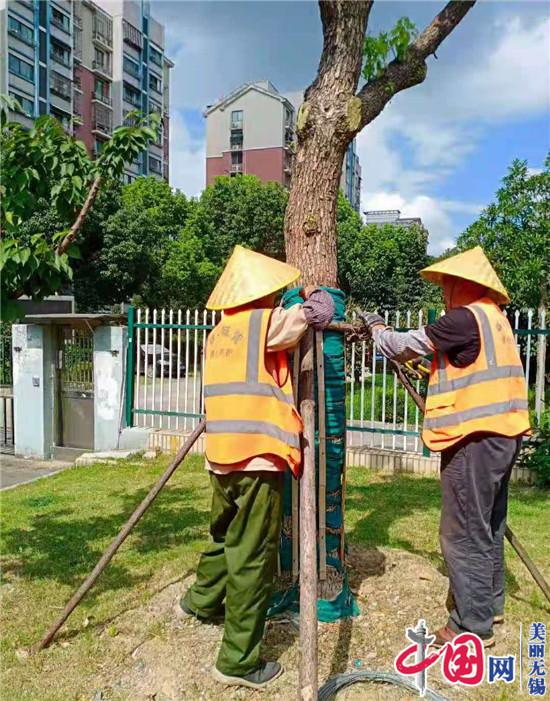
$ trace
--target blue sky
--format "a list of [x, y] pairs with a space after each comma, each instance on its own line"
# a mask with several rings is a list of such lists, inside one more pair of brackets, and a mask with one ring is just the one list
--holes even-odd
[[[395, 97], [380, 116], [358, 136], [357, 143], [363, 171], [362, 209], [397, 208], [406, 216], [421, 216], [430, 231], [430, 250], [437, 254], [451, 243], [491, 200], [510, 162], [517, 157], [527, 159], [531, 168], [541, 168], [550, 145], [550, 15], [545, 1], [498, 2], [480, 1], [438, 51], [437, 61], [431, 57], [426, 82]], [[221, 1], [152, 0], [152, 14], [166, 25], [167, 52], [176, 64], [172, 74], [171, 183], [189, 195], [197, 195], [204, 186], [204, 107], [246, 81], [268, 79], [296, 103], [316, 74], [322, 39], [317, 2]], [[369, 30], [372, 34], [391, 27], [398, 18], [407, 14], [421, 30], [444, 4], [444, 0], [405, 2], [378, 0], [371, 14]]]

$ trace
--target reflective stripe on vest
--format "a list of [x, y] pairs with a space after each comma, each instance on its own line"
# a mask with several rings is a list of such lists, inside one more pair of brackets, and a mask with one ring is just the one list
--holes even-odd
[[282, 430], [275, 425], [267, 422], [247, 420], [220, 420], [218, 421], [207, 421], [206, 426], [207, 433], [224, 434], [222, 433], [239, 434], [254, 434], [267, 435], [272, 437], [295, 448], [300, 448], [299, 436]]
[[445, 416], [424, 420], [424, 428], [438, 428], [450, 426], [475, 419], [488, 417], [506, 413], [513, 411], [528, 410], [528, 401], [519, 399], [505, 402], [499, 402], [477, 407], [461, 412], [452, 413]]
[[485, 431], [502, 435], [517, 435], [529, 431], [529, 421], [527, 393], [523, 369], [509, 322], [492, 300], [484, 298], [468, 307], [475, 316], [480, 334], [480, 351], [475, 361], [464, 369], [452, 366], [446, 354], [437, 352], [433, 364], [428, 390], [422, 436], [426, 445], [433, 450], [441, 450], [452, 445], [472, 432]]
[[300, 462], [300, 437], [302, 423], [295, 407], [286, 352], [266, 354], [265, 348], [271, 310], [255, 309], [226, 315], [210, 336], [206, 354], [204, 395], [206, 410], [206, 455], [211, 462], [229, 465], [266, 453], [282, 457], [297, 474]]
[[284, 394], [281, 389], [265, 383], [251, 382], [229, 382], [204, 386], [204, 398], [234, 395], [274, 396], [281, 401], [294, 405], [294, 401], [293, 396]]

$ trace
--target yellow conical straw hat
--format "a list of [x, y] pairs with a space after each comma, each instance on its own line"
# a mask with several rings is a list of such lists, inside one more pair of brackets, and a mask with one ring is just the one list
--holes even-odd
[[450, 276], [474, 282], [484, 287], [488, 288], [490, 297], [499, 304], [508, 304], [510, 300], [508, 293], [481, 247], [477, 246], [464, 252], [440, 261], [422, 270], [421, 275], [426, 279], [441, 286], [444, 277]]
[[299, 270], [285, 263], [237, 245], [230, 258], [207, 302], [207, 308], [214, 310], [223, 310], [241, 306], [264, 297], [280, 290], [298, 279], [300, 275]]

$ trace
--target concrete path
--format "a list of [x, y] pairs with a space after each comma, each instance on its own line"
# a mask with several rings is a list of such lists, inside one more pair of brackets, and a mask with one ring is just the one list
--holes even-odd
[[4, 490], [11, 489], [19, 485], [29, 483], [39, 479], [53, 475], [60, 471], [71, 467], [73, 463], [50, 460], [46, 461], [40, 460], [20, 458], [4, 454], [0, 456], [0, 490]]

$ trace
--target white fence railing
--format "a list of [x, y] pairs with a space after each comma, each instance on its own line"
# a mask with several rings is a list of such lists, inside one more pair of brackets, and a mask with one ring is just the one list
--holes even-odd
[[[196, 425], [204, 411], [202, 372], [207, 333], [220, 318], [215, 312], [193, 310], [137, 309], [128, 330], [134, 337], [132, 424], [188, 432]], [[392, 373], [386, 360], [371, 347], [371, 342], [363, 341], [350, 344], [346, 349], [346, 379], [347, 443], [350, 448], [372, 448], [422, 453], [423, 447], [420, 438], [422, 415]], [[530, 408], [539, 419], [548, 394], [545, 350], [547, 335], [545, 314], [527, 310], [515, 313], [509, 318], [521, 353], [529, 385]], [[427, 315], [421, 311], [385, 312], [385, 321], [396, 329], [417, 328], [428, 322]], [[430, 321], [437, 316], [432, 312]]]

